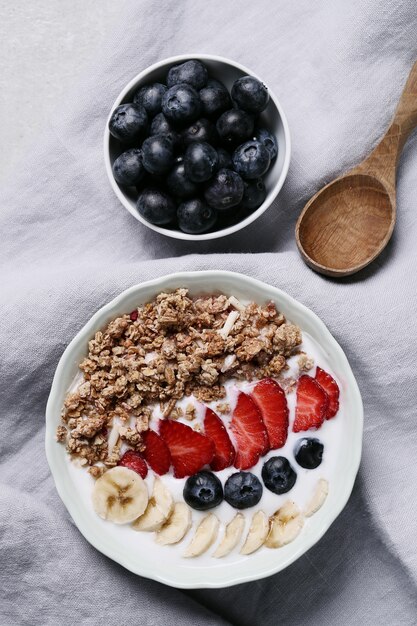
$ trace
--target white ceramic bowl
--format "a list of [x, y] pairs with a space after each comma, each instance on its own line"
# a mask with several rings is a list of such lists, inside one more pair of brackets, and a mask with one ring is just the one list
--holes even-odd
[[[345, 506], [350, 495], [360, 462], [363, 424], [363, 410], [360, 392], [344, 352], [321, 321], [314, 313], [281, 290], [240, 274], [220, 271], [208, 271], [174, 274], [131, 287], [99, 310], [69, 344], [60, 360], [54, 378], [46, 410], [46, 454], [58, 492], [79, 530], [90, 543], [100, 551], [133, 572], [175, 587], [186, 588], [210, 588], [223, 587], [262, 578], [282, 570], [311, 548], [324, 534]], [[133, 533], [129, 527], [121, 527], [101, 520], [92, 509], [90, 483], [82, 498], [78, 489], [81, 480], [90, 479], [83, 469], [74, 469], [64, 447], [55, 441], [55, 431], [60, 422], [60, 415], [66, 393], [78, 370], [78, 364], [86, 356], [88, 340], [114, 317], [132, 310], [138, 305], [152, 299], [161, 291], [172, 290], [178, 287], [189, 287], [191, 294], [221, 292], [241, 298], [262, 302], [273, 300], [288, 319], [297, 324], [321, 345], [331, 369], [340, 381], [343, 400], [343, 408], [348, 418], [343, 420], [343, 440], [349, 443], [341, 448], [336, 474], [331, 478], [330, 492], [323, 507], [310, 519], [295, 541], [277, 550], [261, 550], [248, 557], [241, 556], [232, 561], [211, 559], [208, 564], [200, 559], [186, 559], [179, 557], [167, 546], [164, 559], [155, 558], [154, 543], [141, 544], [140, 533]], [[75, 480], [73, 472], [78, 472]]]
[[136, 196], [132, 189], [120, 187], [115, 180], [112, 171], [112, 164], [120, 153], [119, 143], [109, 134], [108, 123], [115, 108], [121, 104], [131, 102], [135, 91], [141, 86], [154, 81], [164, 82], [168, 70], [171, 66], [185, 61], [192, 58], [199, 59], [205, 63], [211, 75], [220, 80], [230, 89], [234, 81], [241, 76], [249, 74], [265, 82], [251, 70], [235, 62], [225, 58], [211, 55], [196, 54], [194, 55], [181, 55], [165, 59], [149, 67], [130, 81], [118, 96], [111, 110], [105, 127], [104, 140], [104, 157], [107, 174], [111, 185], [117, 197], [132, 216], [153, 230], [169, 237], [185, 240], [204, 240], [220, 238], [238, 231], [256, 220], [271, 204], [277, 196], [286, 178], [289, 166], [291, 149], [289, 127], [283, 110], [277, 98], [269, 87], [270, 100], [266, 109], [261, 115], [262, 124], [277, 136], [279, 150], [277, 158], [264, 179], [267, 192], [267, 196], [263, 204], [249, 216], [237, 224], [212, 232], [195, 235], [184, 233], [177, 229], [170, 229], [154, 225], [144, 219], [136, 209]]

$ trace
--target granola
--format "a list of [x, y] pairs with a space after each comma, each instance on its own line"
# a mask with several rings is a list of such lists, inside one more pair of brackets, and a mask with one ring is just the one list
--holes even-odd
[[[148, 428], [151, 415], [150, 406], [160, 402], [163, 417], [177, 419], [183, 415], [183, 410], [175, 404], [185, 396], [193, 396], [201, 402], [218, 401], [224, 412], [228, 408], [221, 402], [226, 396], [224, 384], [230, 378], [249, 381], [270, 376], [279, 376], [287, 367], [286, 361], [302, 342], [300, 328], [286, 321], [273, 302], [261, 305], [252, 302], [246, 306], [233, 296], [229, 297], [223, 294], [191, 298], [187, 289], [178, 289], [171, 293], [161, 293], [152, 301], [140, 306], [133, 312], [114, 319], [89, 342], [87, 356], [79, 366], [83, 377], [75, 392], [67, 394], [62, 414], [62, 422], [57, 431], [57, 440], [66, 444], [68, 452], [90, 466], [102, 461], [108, 468], [117, 465], [122, 442], [139, 451], [143, 449], [142, 435]], [[109, 432], [116, 421], [120, 424], [116, 433], [117, 441], [110, 444]], [[190, 404], [185, 411], [186, 420], [194, 420], [195, 410]], [[300, 369], [308, 368], [308, 360], [300, 357]], [[101, 470], [92, 470], [92, 476], [97, 477]]]

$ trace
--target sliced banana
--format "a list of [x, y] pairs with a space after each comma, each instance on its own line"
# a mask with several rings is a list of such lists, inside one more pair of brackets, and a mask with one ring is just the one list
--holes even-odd
[[327, 480], [321, 478], [318, 482], [312, 497], [306, 507], [304, 514], [306, 517], [310, 517], [319, 510], [324, 503], [328, 494], [329, 490], [329, 485]]
[[298, 535], [303, 525], [303, 517], [295, 503], [288, 500], [271, 518], [271, 525], [269, 534], [266, 540], [265, 545], [270, 548], [279, 548], [293, 541]]
[[209, 513], [206, 517], [205, 516], [197, 527], [194, 536], [186, 550], [183, 556], [189, 558], [198, 556], [204, 553], [213, 543], [217, 537], [219, 525], [219, 520], [213, 513]]
[[264, 543], [268, 535], [270, 526], [268, 516], [261, 510], [254, 514], [251, 523], [245, 542], [240, 551], [240, 554], [247, 555], [252, 553], [259, 549]]
[[134, 521], [132, 528], [137, 531], [155, 531], [160, 529], [170, 516], [174, 507], [174, 501], [172, 496], [159, 477], [157, 477], [154, 482], [152, 494], [145, 511], [138, 519]]
[[237, 513], [235, 517], [227, 524], [224, 535], [222, 540], [213, 554], [213, 557], [218, 558], [224, 557], [234, 549], [240, 540], [245, 526], [245, 516], [241, 513]]
[[191, 525], [191, 509], [183, 502], [176, 502], [174, 505], [173, 512], [167, 521], [156, 534], [155, 540], [159, 545], [175, 544], [182, 540], [185, 535], [188, 531]]
[[135, 472], [125, 467], [117, 466], [107, 471], [95, 482], [92, 494], [92, 498], [94, 509], [100, 517], [118, 524], [125, 524], [133, 521], [145, 511], [148, 503], [148, 493], [146, 484], [142, 478]]

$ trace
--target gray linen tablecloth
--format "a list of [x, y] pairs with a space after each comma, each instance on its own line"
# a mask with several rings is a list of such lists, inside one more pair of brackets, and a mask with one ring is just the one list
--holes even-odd
[[[36, 151], [19, 168], [1, 199], [1, 370], [0, 621], [2, 625], [104, 624], [108, 625], [222, 624], [269, 625], [417, 624], [417, 427], [416, 418], [417, 204], [417, 137], [411, 138], [401, 159], [398, 176], [398, 221], [391, 245], [375, 263], [356, 277], [336, 283], [313, 273], [301, 261], [294, 242], [294, 223], [304, 203], [318, 188], [367, 154], [387, 127], [408, 71], [417, 56], [417, 8], [414, 0], [318, 1], [300, 0], [296, 2], [197, 0], [135, 1], [120, 3], [120, 23], [78, 90], [60, 104]], [[235, 270], [279, 286], [311, 308], [323, 319], [346, 352], [362, 391], [365, 409], [365, 430], [362, 466], [350, 502], [323, 539], [287, 570], [265, 580], [222, 590], [179, 591], [135, 576], [94, 550], [76, 529], [55, 490], [44, 453], [44, 410], [55, 367], [67, 343], [98, 308], [130, 285], [177, 270], [215, 269]], [[277, 93], [288, 116], [293, 140], [293, 154], [288, 179], [278, 200], [258, 222], [235, 236], [215, 242], [187, 244], [161, 237], [136, 222], [117, 201], [107, 181], [102, 158], [103, 124], [116, 95], [129, 79], [150, 64], [174, 53], [220, 53], [253, 68]]]

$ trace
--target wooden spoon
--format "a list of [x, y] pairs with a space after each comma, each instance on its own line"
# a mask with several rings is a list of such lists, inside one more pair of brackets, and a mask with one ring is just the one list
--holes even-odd
[[417, 61], [409, 75], [391, 124], [381, 141], [369, 156], [356, 167], [324, 187], [309, 200], [298, 219], [296, 226], [296, 241], [302, 257], [311, 268], [325, 275], [339, 277], [350, 275], [362, 269], [374, 260], [386, 246], [393, 232], [396, 216], [396, 170], [401, 152], [410, 133], [417, 124]]

